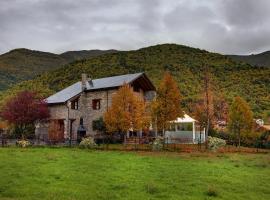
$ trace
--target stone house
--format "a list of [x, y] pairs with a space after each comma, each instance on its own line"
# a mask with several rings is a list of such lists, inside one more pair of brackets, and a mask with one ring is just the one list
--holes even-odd
[[71, 140], [76, 140], [81, 137], [81, 133], [92, 136], [96, 134], [92, 127], [93, 120], [96, 120], [103, 116], [106, 111], [111, 105], [112, 97], [123, 84], [126, 83], [132, 87], [134, 91], [139, 93], [143, 96], [145, 100], [152, 100], [155, 94], [155, 87], [147, 76], [143, 73], [138, 73], [134, 74], [129, 74], [109, 77], [91, 80], [92, 79], [87, 78], [86, 74], [82, 74], [82, 80], [66, 88], [47, 98], [46, 100], [49, 106], [50, 116], [49, 122], [45, 124], [38, 124], [36, 127], [36, 136], [41, 140], [48, 141], [63, 142]]

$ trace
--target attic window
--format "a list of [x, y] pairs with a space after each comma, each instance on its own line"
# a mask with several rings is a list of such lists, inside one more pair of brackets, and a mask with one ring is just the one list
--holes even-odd
[[93, 110], [99, 110], [101, 107], [101, 99], [93, 99], [92, 102], [92, 106]]
[[78, 106], [79, 100], [78, 98], [72, 101], [71, 102], [71, 109], [78, 110]]

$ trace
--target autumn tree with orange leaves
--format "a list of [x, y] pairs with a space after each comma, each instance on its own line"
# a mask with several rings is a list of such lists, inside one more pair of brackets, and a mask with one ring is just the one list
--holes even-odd
[[177, 117], [181, 117], [183, 116], [183, 112], [180, 105], [181, 99], [180, 92], [176, 82], [173, 78], [169, 72], [166, 72], [157, 90], [157, 95], [155, 101], [153, 101], [152, 105], [152, 109], [153, 121], [156, 121], [156, 125], [158, 130], [162, 132], [164, 136], [165, 131], [168, 127], [170, 121], [173, 121], [177, 119]]
[[139, 131], [150, 126], [150, 116], [147, 110], [147, 106], [143, 98], [140, 94], [136, 94], [128, 84], [124, 84], [112, 98], [112, 102], [111, 106], [108, 110], [104, 115], [104, 119], [107, 132], [114, 133], [112, 132], [126, 133], [130, 130], [135, 131]]

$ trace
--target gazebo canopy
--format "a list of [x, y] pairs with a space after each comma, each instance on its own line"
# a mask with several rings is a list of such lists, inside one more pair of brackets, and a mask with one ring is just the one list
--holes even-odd
[[171, 122], [173, 123], [189, 123], [196, 122], [196, 120], [190, 117], [190, 116], [186, 114], [185, 113], [183, 118], [178, 118], [174, 121]]

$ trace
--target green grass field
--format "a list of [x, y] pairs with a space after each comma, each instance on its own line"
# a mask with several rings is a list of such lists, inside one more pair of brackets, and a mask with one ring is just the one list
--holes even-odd
[[0, 199], [66, 199], [110, 199], [108, 200], [119, 199], [127, 200], [134, 199], [170, 199], [175, 200], [179, 199], [188, 200], [192, 199], [197, 200], [203, 199], [258, 200], [270, 200], [270, 154], [204, 154], [154, 153], [146, 153], [138, 152], [134, 153], [122, 152], [90, 151], [86, 150], [62, 148], [32, 148], [28, 149], [10, 148], [0, 148]]

